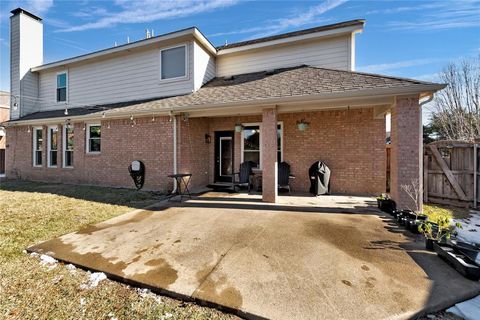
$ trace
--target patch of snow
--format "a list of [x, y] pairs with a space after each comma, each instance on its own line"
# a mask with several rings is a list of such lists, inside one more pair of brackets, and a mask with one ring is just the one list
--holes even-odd
[[173, 314], [171, 313], [167, 313], [163, 315], [162, 315], [161, 319], [163, 320], [165, 319], [169, 319], [173, 317]]
[[68, 264], [65, 266], [68, 270], [72, 271], [76, 270], [76, 267], [72, 264]]
[[91, 273], [89, 276], [89, 278], [87, 283], [81, 284], [80, 288], [83, 289], [91, 289], [98, 286], [99, 282], [108, 278], [106, 276], [103, 272], [94, 272], [96, 273]]
[[472, 214], [467, 218], [461, 219], [453, 219], [454, 223], [458, 222], [462, 225], [462, 229], [456, 228], [457, 233], [457, 238], [461, 241], [473, 244], [480, 244], [480, 212], [475, 211], [471, 211]]
[[110, 320], [118, 320], [118, 318], [114, 316], [114, 315], [111, 311], [108, 315], [109, 318], [110, 316]]
[[151, 292], [149, 289], [143, 288], [138, 288], [137, 291], [142, 298], [144, 298], [148, 296]]
[[34, 252], [30, 253], [30, 256], [33, 257], [37, 257], [40, 255], [38, 253]]
[[452, 307], [446, 310], [448, 312], [456, 315], [466, 320], [477, 320], [480, 313], [480, 296], [475, 297], [475, 298], [459, 303]]
[[52, 257], [44, 254], [43, 254], [40, 256], [41, 264], [45, 265], [49, 265], [56, 264], [58, 261]]

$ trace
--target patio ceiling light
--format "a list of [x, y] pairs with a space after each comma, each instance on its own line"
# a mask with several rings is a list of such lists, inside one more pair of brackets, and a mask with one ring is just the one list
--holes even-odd
[[297, 121], [297, 126], [298, 130], [303, 132], [304, 131], [309, 128], [309, 122], [307, 122], [303, 119], [299, 120], [301, 121]]
[[239, 123], [238, 123], [236, 124], [235, 125], [235, 132], [242, 132], [243, 130], [243, 125]]

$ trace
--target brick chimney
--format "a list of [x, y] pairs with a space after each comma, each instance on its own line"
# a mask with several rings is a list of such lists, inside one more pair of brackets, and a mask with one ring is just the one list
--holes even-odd
[[41, 18], [21, 8], [18, 8], [11, 11], [12, 15], [10, 18], [10, 91], [12, 96], [11, 100], [10, 119], [16, 119], [33, 111], [37, 103], [38, 91], [38, 75], [34, 73], [30, 72], [30, 68], [43, 64], [43, 24]]

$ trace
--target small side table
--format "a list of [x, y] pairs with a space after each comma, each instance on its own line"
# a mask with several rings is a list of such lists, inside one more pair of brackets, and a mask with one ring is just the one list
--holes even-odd
[[[168, 177], [173, 179], [176, 181], [177, 185], [175, 192], [172, 192], [168, 197], [168, 201], [171, 201], [172, 198], [178, 195], [180, 196], [180, 202], [182, 202], [183, 197], [187, 197], [188, 196], [191, 200], [191, 195], [188, 186], [190, 184], [190, 180], [192, 175], [191, 173], [183, 173], [181, 174], [176, 174], [168, 175]], [[184, 185], [184, 189], [182, 192], [182, 187], [181, 189], [182, 183]]]

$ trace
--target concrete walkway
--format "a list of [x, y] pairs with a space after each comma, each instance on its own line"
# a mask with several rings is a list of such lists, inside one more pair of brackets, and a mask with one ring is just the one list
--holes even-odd
[[33, 246], [30, 250], [49, 254], [58, 259], [105, 273], [114, 278], [143, 285], [174, 296], [190, 298], [240, 311], [240, 315], [280, 319], [383, 319], [408, 318], [416, 313], [444, 308], [480, 293], [480, 284], [465, 279], [434, 254], [425, 251], [422, 238], [417, 241], [394, 224], [390, 217], [384, 216], [371, 207], [374, 199], [349, 197], [298, 198], [290, 197], [281, 198], [282, 205], [263, 204], [255, 197], [210, 193], [182, 204], [164, 203], [149, 210], [138, 210], [76, 232]]

